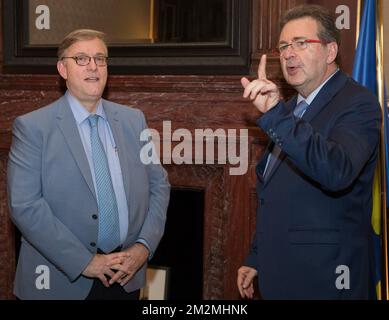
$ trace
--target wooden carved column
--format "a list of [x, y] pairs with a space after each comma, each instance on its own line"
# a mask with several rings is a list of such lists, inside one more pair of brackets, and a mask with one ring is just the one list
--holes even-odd
[[0, 299], [12, 299], [12, 292], [13, 278], [15, 270], [15, 246], [13, 226], [8, 216], [8, 206], [6, 188], [6, 170], [8, 154], [8, 150], [0, 148], [0, 231], [0, 259], [1, 263], [0, 274]]

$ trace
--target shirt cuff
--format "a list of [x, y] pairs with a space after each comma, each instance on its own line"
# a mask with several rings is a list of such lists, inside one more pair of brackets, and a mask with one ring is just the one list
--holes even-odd
[[147, 241], [141, 238], [139, 239], [135, 242], [140, 243], [143, 245], [148, 249], [149, 253], [148, 261], [149, 260], [151, 260], [153, 256], [153, 254], [152, 250], [151, 250], [149, 245], [148, 245]]

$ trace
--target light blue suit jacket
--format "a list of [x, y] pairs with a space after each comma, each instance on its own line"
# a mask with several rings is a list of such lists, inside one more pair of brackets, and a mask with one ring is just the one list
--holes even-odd
[[[92, 217], [98, 212], [96, 196], [91, 173], [73, 114], [65, 97], [61, 98], [48, 106], [19, 117], [14, 122], [13, 137], [8, 166], [8, 190], [11, 218], [22, 233], [21, 249], [15, 277], [14, 294], [22, 299], [86, 299], [94, 280], [81, 275], [96, 252], [98, 221]], [[159, 164], [144, 165], [140, 160], [140, 151], [145, 142], [140, 142], [140, 134], [146, 127], [144, 115], [138, 110], [103, 100], [103, 105], [117, 145], [129, 211], [127, 237], [123, 245], [123, 249], [130, 247], [139, 238], [145, 239], [154, 253], [163, 234], [170, 190], [166, 172]], [[127, 293], [144, 286], [146, 264], [138, 271], [134, 277], [125, 287]], [[49, 289], [38, 289], [35, 283], [40, 275], [38, 266], [46, 266], [49, 271]]]

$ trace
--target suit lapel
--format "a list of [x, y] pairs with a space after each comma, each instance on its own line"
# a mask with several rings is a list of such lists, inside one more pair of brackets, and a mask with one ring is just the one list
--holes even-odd
[[281, 151], [273, 167], [264, 180], [264, 182], [265, 186], [271, 179], [271, 178], [277, 170], [280, 165], [283, 161], [285, 159], [286, 155], [283, 151]]
[[103, 99], [103, 107], [107, 117], [110, 126], [112, 130], [112, 133], [116, 144], [123, 180], [123, 184], [128, 204], [130, 203], [130, 193], [131, 195], [130, 188], [130, 174], [129, 167], [128, 158], [124, 152], [129, 152], [125, 146], [126, 146], [125, 140], [123, 134], [123, 130], [121, 126], [122, 125], [117, 111], [113, 109], [107, 101]]
[[96, 199], [97, 199], [94, 188], [93, 181], [90, 169], [83, 145], [81, 140], [74, 116], [73, 115], [70, 107], [65, 96], [63, 96], [59, 101], [58, 105], [57, 120], [58, 125], [64, 136], [66, 141], [77, 164], [90, 190]]
[[263, 155], [259, 161], [257, 167], [256, 166], [256, 171], [257, 177], [262, 181], [260, 182], [264, 182], [264, 170], [265, 170], [268, 157], [270, 154], [270, 150], [272, 149], [272, 145], [274, 145], [274, 141], [270, 140], [267, 145], [265, 149], [265, 151]]
[[[309, 122], [315, 118], [320, 112], [331, 100], [337, 93], [345, 84], [347, 80], [347, 76], [342, 72], [338, 71], [324, 86], [312, 102], [305, 113], [302, 118], [306, 121]], [[265, 186], [277, 170], [287, 155], [282, 151], [281, 151], [280, 155], [268, 176], [264, 181]], [[296, 105], [297, 101], [297, 96], [295, 96], [290, 100], [288, 101], [287, 106], [292, 111]]]
[[342, 72], [338, 71], [324, 86], [317, 95], [310, 105], [303, 117], [305, 121], [309, 122], [315, 118], [321, 111], [332, 99], [339, 91], [345, 84], [347, 80], [347, 76]]

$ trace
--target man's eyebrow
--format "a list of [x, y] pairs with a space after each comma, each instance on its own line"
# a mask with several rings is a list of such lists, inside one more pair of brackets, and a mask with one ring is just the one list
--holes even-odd
[[89, 55], [84, 52], [77, 52], [72, 55], [74, 56], [83, 55], [87, 55], [85, 56]]
[[[308, 37], [298, 36], [300, 37], [296, 37], [292, 38], [292, 41], [306, 40], [307, 38]], [[278, 43], [281, 44], [286, 44], [289, 42], [282, 40]]]
[[[90, 55], [84, 52], [77, 52], [72, 55], [74, 56], [78, 56], [83, 55], [88, 56]], [[103, 52], [98, 52], [93, 56], [105, 56], [107, 55]]]
[[301, 36], [299, 37], [295, 37], [291, 40], [296, 41], [301, 40], [305, 40], [308, 38], [306, 37]]

